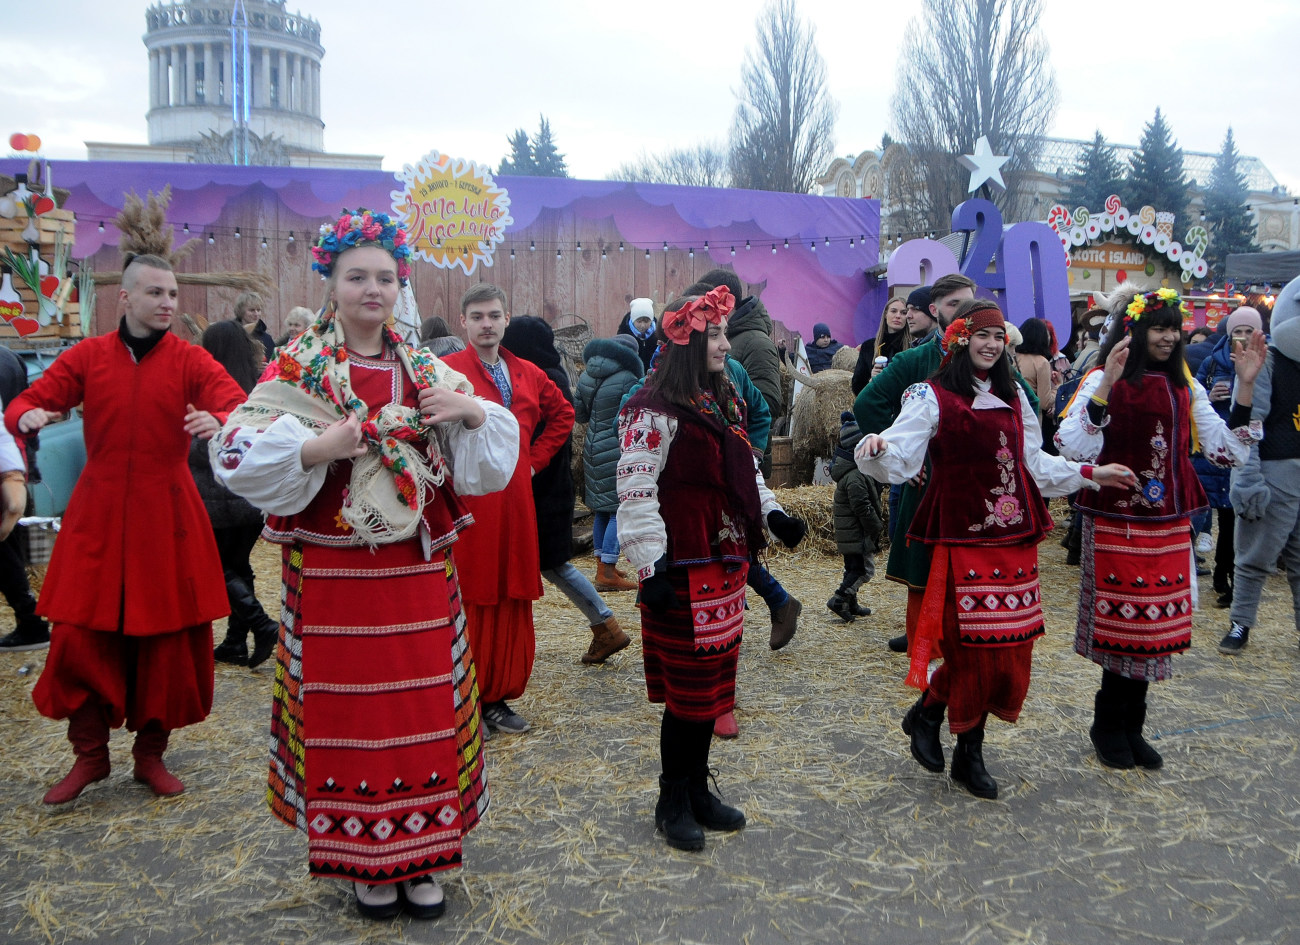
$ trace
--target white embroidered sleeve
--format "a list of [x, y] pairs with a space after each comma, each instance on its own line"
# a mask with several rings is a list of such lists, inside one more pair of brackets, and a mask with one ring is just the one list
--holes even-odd
[[1025, 440], [1023, 446], [1026, 467], [1045, 498], [1069, 495], [1082, 488], [1097, 489], [1101, 487], [1082, 475], [1080, 464], [1042, 451], [1042, 428], [1029, 422], [1038, 416], [1030, 405], [1023, 389], [1017, 387], [1019, 394], [1019, 406], [1024, 428]]
[[282, 414], [262, 433], [247, 427], [224, 428], [210, 443], [210, 458], [215, 478], [233, 492], [268, 514], [293, 515], [305, 509], [323, 485], [330, 464], [322, 463], [304, 470], [300, 458], [301, 445], [317, 436], [294, 417]]
[[1068, 411], [1058, 427], [1054, 440], [1062, 456], [1071, 461], [1094, 463], [1104, 444], [1104, 429], [1109, 423], [1110, 417], [1108, 413], [1100, 425], [1095, 425], [1090, 421], [1087, 408], [1093, 394], [1101, 384], [1103, 374], [1099, 369], [1089, 374], [1080, 384], [1079, 389]]
[[640, 579], [644, 580], [653, 574], [654, 565], [667, 551], [667, 535], [658, 500], [658, 478], [677, 430], [677, 420], [645, 408], [621, 412], [618, 426], [620, 449], [616, 478], [619, 501], [617, 531], [622, 551], [637, 570]]
[[901, 484], [915, 477], [922, 469], [930, 441], [937, 429], [939, 421], [939, 405], [932, 387], [927, 383], [918, 383], [907, 388], [901, 399], [901, 409], [895, 422], [879, 435], [887, 441], [887, 448], [875, 457], [856, 456], [856, 462], [861, 472], [879, 481], [887, 481], [892, 484]]
[[1262, 420], [1252, 419], [1247, 426], [1229, 429], [1226, 423], [1209, 402], [1207, 393], [1201, 384], [1195, 382], [1192, 387], [1191, 413], [1201, 451], [1208, 461], [1219, 467], [1239, 467], [1249, 459], [1251, 446], [1263, 439]]
[[519, 428], [517, 418], [503, 406], [479, 398], [475, 398], [486, 414], [486, 422], [472, 430], [457, 422], [443, 423], [440, 428], [446, 440], [454, 472], [455, 489], [458, 494], [478, 496], [504, 489], [512, 477], [519, 454]]

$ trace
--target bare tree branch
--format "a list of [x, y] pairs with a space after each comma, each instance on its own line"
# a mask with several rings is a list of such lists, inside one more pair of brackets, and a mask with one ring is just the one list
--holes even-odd
[[952, 208], [967, 196], [966, 173], [955, 160], [958, 155], [970, 153], [980, 135], [987, 136], [994, 152], [1012, 156], [1002, 170], [1008, 189], [997, 201], [1007, 223], [1023, 218], [1029, 210], [1024, 192], [1025, 174], [1034, 165], [1059, 98], [1047, 42], [1039, 29], [1043, 0], [923, 0], [923, 14], [908, 24], [899, 61], [897, 84], [891, 106], [898, 138], [908, 146], [917, 170], [916, 181], [925, 185], [907, 199], [912, 213], [924, 220], [927, 228], [947, 230]]
[[815, 45], [815, 30], [799, 18], [794, 0], [772, 0], [757, 20], [757, 48], [747, 51], [733, 127], [729, 161], [733, 187], [805, 193], [832, 156], [837, 106], [826, 90], [826, 66]]
[[608, 179], [707, 187], [730, 187], [727, 153], [721, 145], [706, 143], [690, 148], [673, 150], [653, 155], [643, 152], [633, 161], [625, 163], [608, 175]]

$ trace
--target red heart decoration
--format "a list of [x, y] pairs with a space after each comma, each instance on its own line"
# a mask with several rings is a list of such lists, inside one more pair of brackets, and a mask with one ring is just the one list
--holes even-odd
[[45, 297], [52, 299], [57, 291], [61, 281], [55, 276], [43, 276], [40, 281], [41, 294]]
[[50, 198], [43, 195], [36, 195], [33, 200], [33, 208], [35, 215], [39, 216], [56, 209], [56, 203]]
[[40, 324], [37, 319], [22, 317], [18, 317], [12, 319], [9, 323], [17, 332], [20, 337], [24, 337], [40, 330]]
[[22, 301], [16, 301], [0, 302], [0, 318], [8, 322], [23, 315], [25, 310]]

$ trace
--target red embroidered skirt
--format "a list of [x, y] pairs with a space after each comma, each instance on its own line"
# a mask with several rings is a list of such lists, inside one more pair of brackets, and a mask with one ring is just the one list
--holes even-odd
[[512, 598], [506, 598], [496, 605], [464, 604], [469, 639], [478, 674], [480, 697], [485, 704], [518, 698], [524, 693], [533, 667], [536, 645], [531, 601]]
[[64, 720], [88, 703], [105, 706], [111, 727], [125, 726], [135, 732], [153, 720], [169, 731], [205, 720], [212, 706], [214, 681], [212, 624], [206, 623], [165, 634], [146, 636], [128, 636], [120, 632], [107, 632], [66, 624], [55, 624], [51, 630], [51, 643], [44, 669], [33, 691], [33, 702], [44, 717]]
[[667, 571], [679, 601], [677, 606], [657, 615], [641, 605], [643, 644], [642, 650], [648, 698], [651, 703], [664, 703], [675, 716], [688, 721], [709, 722], [734, 709], [736, 672], [743, 627], [743, 611], [748, 565], [712, 562], [687, 568], [671, 568]]
[[930, 694], [946, 704], [950, 731], [959, 734], [982, 726], [988, 713], [1010, 723], [1017, 721], [1029, 688], [1033, 642], [1044, 630], [1041, 608], [1036, 545], [1002, 546], [941, 546], [936, 549], [921, 620], [925, 620], [931, 593], [942, 596], [941, 632], [937, 643], [943, 662], [928, 683]]
[[450, 555], [425, 562], [418, 539], [369, 549], [296, 545], [284, 546], [284, 602], [274, 691], [268, 800], [277, 818], [308, 833], [310, 873], [372, 882], [391, 882], [460, 865], [463, 836], [477, 824], [488, 803], [475, 669], [468, 647], [454, 566]]
[[1083, 519], [1082, 573], [1075, 650], [1108, 670], [1133, 679], [1158, 680], [1172, 676], [1172, 654], [1187, 650], [1191, 640], [1193, 569], [1189, 519], [1162, 522], [1132, 522], [1087, 515]]

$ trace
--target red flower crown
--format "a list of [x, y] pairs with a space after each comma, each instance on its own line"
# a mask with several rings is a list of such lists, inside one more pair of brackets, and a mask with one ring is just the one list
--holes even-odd
[[717, 286], [702, 296], [688, 303], [675, 312], [665, 312], [662, 317], [662, 328], [667, 339], [678, 345], [688, 345], [692, 331], [706, 331], [709, 325], [718, 325], [734, 310], [735, 300], [727, 286]]

